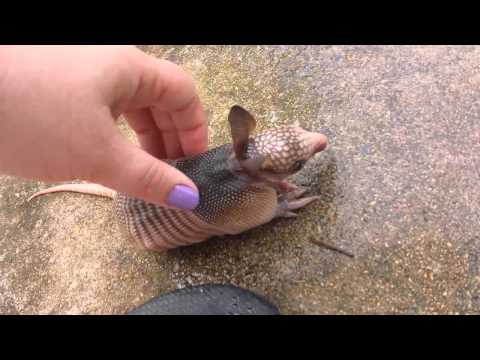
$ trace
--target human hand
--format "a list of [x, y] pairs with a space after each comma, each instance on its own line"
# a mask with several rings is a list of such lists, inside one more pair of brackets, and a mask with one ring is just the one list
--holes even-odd
[[[79, 179], [97, 183], [156, 204], [188, 209], [194, 208], [198, 203], [198, 190], [192, 181], [179, 171], [159, 159], [171, 159], [198, 154], [207, 150], [207, 126], [206, 119], [191, 77], [175, 64], [148, 56], [134, 47], [114, 46], [0, 46], [0, 173], [26, 178], [51, 182]], [[142, 148], [137, 147], [122, 136], [115, 125], [115, 121], [122, 113], [138, 137]]]

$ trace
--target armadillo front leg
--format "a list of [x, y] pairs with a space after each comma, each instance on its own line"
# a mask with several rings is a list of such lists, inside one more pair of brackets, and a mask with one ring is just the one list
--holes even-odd
[[296, 210], [304, 207], [314, 201], [319, 199], [319, 196], [315, 196], [300, 198], [308, 189], [300, 188], [289, 193], [280, 195], [278, 198], [278, 206], [276, 211], [275, 218], [280, 217], [284, 217], [289, 218], [298, 216], [291, 210]]

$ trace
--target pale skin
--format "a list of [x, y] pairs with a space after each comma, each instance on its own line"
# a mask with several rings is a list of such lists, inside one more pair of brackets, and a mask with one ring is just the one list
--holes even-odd
[[[197, 191], [192, 181], [180, 172], [159, 159], [171, 159], [198, 154], [207, 150], [207, 121], [191, 76], [174, 63], [148, 56], [133, 46], [0, 46], [0, 173], [27, 179], [56, 182], [78, 179], [96, 183], [159, 205], [165, 205], [167, 196], [175, 185], [185, 185]], [[114, 124], [122, 114], [138, 137], [141, 147], [137, 147], [122, 136]]]

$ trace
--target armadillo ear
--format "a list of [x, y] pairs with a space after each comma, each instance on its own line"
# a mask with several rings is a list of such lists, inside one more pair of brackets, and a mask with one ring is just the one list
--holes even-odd
[[232, 140], [235, 154], [238, 160], [246, 159], [246, 154], [249, 136], [252, 134], [256, 126], [256, 121], [252, 115], [248, 111], [237, 105], [236, 105], [231, 108], [228, 118], [230, 124]]

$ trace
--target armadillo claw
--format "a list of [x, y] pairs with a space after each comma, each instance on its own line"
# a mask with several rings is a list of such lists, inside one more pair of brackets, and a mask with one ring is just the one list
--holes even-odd
[[293, 201], [288, 201], [287, 208], [288, 206], [288, 210], [294, 210], [302, 208], [314, 201], [320, 199], [320, 196], [313, 196], [309, 197], [306, 197], [301, 199], [291, 200]]
[[285, 195], [285, 199], [288, 201], [296, 200], [297, 199], [304, 195], [308, 190], [308, 188], [300, 187], [296, 187], [298, 188], [286, 194]]
[[[280, 217], [284, 217], [289, 218], [298, 216], [294, 212], [293, 214], [292, 210], [296, 210], [304, 207], [314, 201], [320, 199], [320, 196], [314, 196], [291, 200], [286, 199], [287, 195], [283, 195], [282, 199], [279, 201], [275, 216], [275, 218]], [[303, 190], [304, 193], [307, 190]]]
[[298, 217], [298, 214], [295, 213], [290, 211], [287, 211], [280, 215], [280, 217], [287, 218], [293, 218]]
[[300, 188], [296, 185], [287, 181], [283, 181], [278, 183], [277, 182], [276, 186], [281, 193], [289, 193], [298, 189]]

